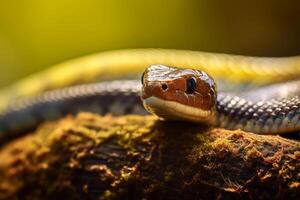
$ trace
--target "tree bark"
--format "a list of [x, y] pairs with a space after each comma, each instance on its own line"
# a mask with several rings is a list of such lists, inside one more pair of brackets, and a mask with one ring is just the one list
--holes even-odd
[[180, 122], [159, 121], [153, 116], [132, 116], [116, 117], [108, 116], [102, 117], [87, 113], [82, 113], [75, 117], [69, 116], [57, 122], [46, 123], [33, 133], [5, 145], [0, 151], [0, 199], [240, 199], [300, 199], [300, 142], [276, 136], [259, 135], [240, 131], [229, 131], [222, 129], [214, 129], [204, 126]]

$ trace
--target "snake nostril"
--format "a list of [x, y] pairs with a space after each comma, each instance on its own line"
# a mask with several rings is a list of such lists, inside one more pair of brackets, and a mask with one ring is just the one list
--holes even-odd
[[165, 83], [164, 82], [161, 86], [161, 88], [165, 91], [168, 89], [168, 85]]

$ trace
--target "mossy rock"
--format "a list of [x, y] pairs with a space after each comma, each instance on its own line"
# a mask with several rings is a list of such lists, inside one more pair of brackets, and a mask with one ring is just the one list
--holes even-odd
[[279, 199], [284, 198], [295, 199], [300, 197], [300, 143], [277, 136], [268, 136], [258, 135], [241, 131], [229, 131], [222, 129], [214, 129], [204, 126], [180, 122], [159, 121], [155, 116], [137, 116], [131, 115], [119, 117], [107, 116], [102, 117], [97, 115], [86, 113], [82, 113], [75, 117], [69, 116], [59, 121], [47, 123], [39, 127], [35, 132], [14, 141], [2, 147], [0, 154], [0, 199], [236, 199], [240, 198], [249, 199]]

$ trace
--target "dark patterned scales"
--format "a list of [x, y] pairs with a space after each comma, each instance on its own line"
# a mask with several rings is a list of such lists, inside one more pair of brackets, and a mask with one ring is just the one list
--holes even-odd
[[245, 98], [241, 98], [236, 96], [223, 93], [218, 95], [217, 108], [217, 115], [216, 119], [217, 123], [217, 126], [224, 127], [231, 129], [240, 129], [257, 133], [268, 134], [278, 134], [286, 132], [290, 132], [295, 130], [299, 130], [300, 126], [300, 96], [295, 96], [290, 98], [276, 99], [271, 99], [263, 101], [253, 102]]
[[[12, 102], [8, 108], [0, 113], [0, 144], [12, 138], [25, 131], [33, 129], [40, 123], [44, 121], [56, 119], [67, 114], [75, 114], [81, 111], [95, 112], [101, 114], [110, 113], [118, 115], [131, 113], [142, 114], [147, 114], [142, 106], [139, 95], [141, 86], [139, 81], [113, 81], [111, 82], [106, 82], [76, 86], [47, 92], [39, 96]], [[251, 91], [248, 93], [243, 93], [241, 97], [232, 94], [220, 93], [217, 99], [215, 125], [231, 129], [241, 129], [251, 132], [269, 134], [276, 134], [300, 130], [300, 111], [299, 82], [295, 81], [278, 85], [287, 91], [279, 92], [274, 86], [269, 86], [259, 89], [256, 98], [255, 91]], [[258, 97], [264, 93], [264, 101], [255, 101], [255, 99], [262, 100]], [[295, 88], [289, 92], [288, 88], [293, 85]]]
[[81, 85], [47, 92], [39, 96], [20, 100], [10, 104], [8, 108], [0, 114], [0, 143], [19, 134], [32, 129], [42, 122], [49, 120], [53, 120], [66, 115], [67, 114], [75, 114], [81, 111], [92, 112], [102, 114], [111, 113], [115, 115], [120, 115], [129, 113], [146, 114], [146, 111], [144, 110], [139, 97], [140, 83], [135, 81], [114, 81], [91, 84]]

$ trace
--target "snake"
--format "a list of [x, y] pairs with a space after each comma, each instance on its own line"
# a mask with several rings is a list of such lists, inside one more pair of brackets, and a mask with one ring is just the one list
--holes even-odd
[[[271, 134], [276, 135], [300, 131], [300, 80], [296, 80], [300, 75], [300, 56], [285, 57], [277, 58], [255, 57], [181, 50], [155, 49], [136, 49], [134, 50], [122, 50], [97, 54], [60, 64], [49, 69], [24, 79], [9, 87], [0, 91], [0, 143], [5, 142], [35, 128], [42, 122], [57, 119], [68, 114], [75, 114], [82, 111], [98, 113], [103, 115], [109, 113], [116, 115], [133, 114], [145, 115], [151, 113], [164, 120], [181, 121], [204, 124], [214, 127], [220, 127], [232, 130], [238, 129], [259, 134]], [[260, 87], [244, 91], [234, 92], [219, 91], [218, 88], [222, 88], [222, 81], [217, 84], [213, 77], [220, 80], [242, 85], [255, 85]], [[128, 78], [140, 74], [142, 80], [110, 80], [111, 78], [122, 77]]]

